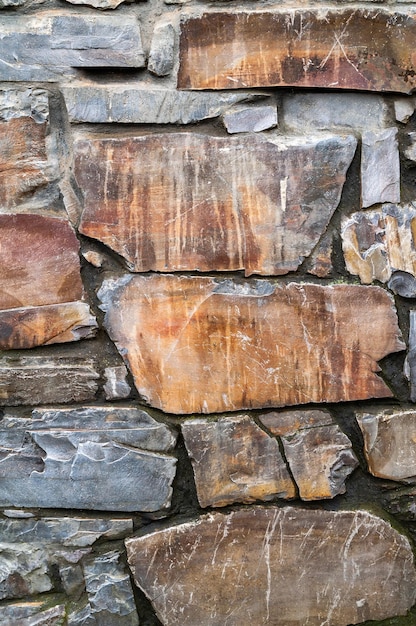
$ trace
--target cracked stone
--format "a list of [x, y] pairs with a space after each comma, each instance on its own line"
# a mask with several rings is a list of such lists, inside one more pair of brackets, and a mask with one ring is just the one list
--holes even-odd
[[84, 197], [84, 208], [79, 229], [82, 234], [100, 240], [124, 258], [129, 269], [136, 272], [157, 271], [228, 271], [244, 269], [246, 274], [276, 275], [296, 270], [317, 244], [339, 202], [346, 173], [355, 153], [356, 141], [353, 137], [324, 136], [269, 140], [259, 136], [216, 137], [185, 133], [168, 133], [124, 138], [80, 139], [74, 143], [75, 161], [75, 177]]
[[255, 507], [224, 514], [216, 512], [170, 528], [148, 531], [145, 535], [126, 540], [128, 560], [136, 583], [150, 600], [161, 622], [166, 626], [193, 626], [197, 624], [211, 625], [270, 624], [285, 626], [297, 624], [343, 626], [405, 614], [414, 603], [416, 578], [412, 550], [408, 539], [396, 531], [385, 521], [366, 511], [330, 511], [294, 508]]
[[236, 502], [250, 503], [256, 500], [268, 501], [277, 497], [287, 499], [296, 497], [294, 486], [279, 450], [278, 442], [263, 431], [249, 416], [226, 417], [215, 421], [207, 419], [195, 419], [184, 422], [181, 427], [187, 450], [192, 462], [199, 502], [202, 507], [213, 506], [224, 506]]
[[126, 275], [120, 279], [105, 281], [98, 294], [106, 313], [104, 324], [131, 371], [139, 393], [151, 405], [171, 413], [210, 413], [318, 402], [334, 402], [379, 397], [391, 397], [392, 392], [377, 374], [377, 362], [386, 355], [406, 348], [401, 339], [392, 297], [382, 288], [355, 285], [275, 284], [262, 280], [243, 285], [229, 280], [216, 281], [212, 278], [154, 275], [148, 277]]
[[366, 208], [378, 203], [389, 202], [396, 203], [400, 202], [400, 163], [397, 136], [397, 128], [393, 127], [380, 131], [366, 131], [362, 133], [361, 176], [361, 207]]

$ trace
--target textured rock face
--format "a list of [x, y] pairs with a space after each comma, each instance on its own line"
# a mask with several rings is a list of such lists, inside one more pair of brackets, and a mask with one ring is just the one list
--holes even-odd
[[133, 138], [80, 140], [75, 143], [75, 177], [84, 195], [84, 208], [79, 232], [103, 242], [126, 259], [129, 268], [134, 271], [223, 270], [227, 271], [245, 269], [246, 274], [283, 274], [296, 269], [318, 242], [338, 204], [347, 171], [355, 152], [356, 140], [352, 137], [330, 137], [271, 141], [251, 136], [227, 138], [210, 137], [206, 135], [171, 133]]
[[159, 76], [165, 76], [170, 74], [174, 65], [175, 27], [170, 23], [161, 23], [156, 25], [153, 33], [149, 55], [148, 66], [149, 71]]
[[168, 276], [126, 276], [116, 281], [105, 282], [99, 293], [106, 314], [105, 327], [130, 366], [139, 393], [152, 405], [172, 413], [204, 413], [316, 402], [332, 402], [391, 396], [391, 391], [376, 374], [378, 361], [388, 354], [403, 349], [392, 299], [380, 288], [348, 285], [322, 286], [306, 284], [273, 285], [266, 281], [257, 281], [250, 285], [241, 285], [228, 281], [217, 282], [212, 279]]
[[168, 427], [155, 421], [146, 412], [132, 408], [100, 408], [89, 407], [84, 409], [55, 409], [34, 411], [32, 420], [7, 417], [1, 422], [0, 436], [2, 491], [0, 498], [0, 506], [11, 506], [71, 508], [122, 511], [154, 511], [170, 506], [171, 486], [175, 473], [176, 458], [166, 454], [175, 445], [175, 438]]
[[[180, 88], [205, 89], [230, 89], [265, 86], [325, 87], [341, 89], [359, 89], [373, 91], [394, 91], [409, 93], [415, 87], [413, 46], [416, 30], [415, 19], [404, 14], [358, 9], [311, 11], [291, 10], [285, 12], [244, 11], [208, 13], [183, 19], [180, 46], [180, 66], [178, 84]], [[259, 48], [259, 38], [263, 42]]]
[[364, 436], [364, 449], [370, 472], [376, 476], [393, 480], [402, 480], [416, 476], [416, 444], [415, 440], [416, 424], [416, 412], [412, 410], [401, 410], [396, 408], [379, 412], [367, 412], [357, 414], [357, 420]]
[[370, 619], [379, 619], [406, 613], [414, 601], [416, 579], [411, 548], [407, 539], [382, 520], [364, 511], [348, 511], [336, 512], [289, 508], [255, 508], [224, 515], [217, 513], [171, 528], [126, 541], [128, 559], [137, 585], [142, 588], [153, 604], [162, 623], [167, 626], [203, 624], [207, 626], [227, 623], [231, 626], [243, 623], [295, 626], [302, 624], [320, 626], [329, 620], [332, 626], [345, 626]]
[[416, 310], [412, 309], [409, 313], [409, 334], [408, 347], [407, 362], [408, 376], [410, 384], [410, 398], [411, 402], [416, 402]]
[[268, 501], [276, 497], [287, 498], [295, 498], [296, 492], [285, 463], [280, 453], [278, 442], [269, 436], [248, 416], [235, 416], [220, 419], [216, 422], [205, 419], [196, 419], [187, 421], [181, 426], [186, 446], [193, 466], [199, 503], [202, 507], [211, 506], [223, 506], [236, 502], [252, 502], [256, 500]]
[[16, 626], [62, 626], [65, 618], [65, 605], [61, 604], [47, 608], [50, 604], [50, 597], [48, 601], [31, 601], [10, 603], [1, 607], [2, 613], [0, 616], [0, 626], [9, 626], [13, 623]]
[[400, 164], [396, 128], [391, 128], [381, 131], [365, 131], [362, 135], [361, 180], [361, 206], [365, 208], [381, 202], [400, 202]]
[[255, 107], [242, 105], [239, 107], [235, 107], [223, 114], [223, 123], [228, 133], [231, 134], [245, 132], [258, 132], [272, 128], [277, 126], [278, 119], [277, 116], [277, 110], [275, 106], [265, 105]]
[[411, 203], [406, 205], [385, 204], [379, 209], [355, 213], [343, 221], [341, 235], [346, 267], [351, 274], [359, 275], [361, 282], [369, 284], [375, 279], [386, 283], [391, 277], [393, 272], [399, 270], [416, 276], [416, 256], [414, 236], [416, 224], [416, 203]]

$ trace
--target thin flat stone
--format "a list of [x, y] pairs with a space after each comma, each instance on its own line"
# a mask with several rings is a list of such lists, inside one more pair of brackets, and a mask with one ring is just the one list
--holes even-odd
[[375, 280], [387, 282], [395, 271], [401, 271], [416, 276], [416, 255], [414, 237], [414, 232], [416, 224], [416, 203], [413, 202], [405, 205], [385, 204], [379, 209], [354, 213], [350, 216], [343, 219], [341, 232], [343, 252], [347, 270], [352, 274], [360, 277], [361, 282], [368, 284]]
[[181, 426], [187, 450], [192, 462], [199, 502], [202, 507], [213, 506], [224, 506], [236, 502], [250, 503], [256, 500], [267, 501], [277, 497], [287, 499], [296, 497], [296, 492], [285, 463], [280, 453], [277, 440], [269, 436], [248, 416], [238, 416], [221, 418], [216, 421], [201, 418], [185, 421]]
[[249, 285], [203, 278], [155, 275], [147, 277], [126, 275], [120, 279], [105, 281], [98, 294], [105, 312], [105, 327], [129, 366], [139, 393], [151, 405], [171, 413], [206, 413], [317, 402], [333, 402], [392, 396], [391, 391], [377, 374], [377, 362], [388, 354], [404, 349], [391, 296], [381, 288], [341, 284], [329, 286], [298, 284], [278, 285], [259, 280]]
[[269, 105], [255, 106], [256, 107], [240, 105], [239, 107], [234, 107], [223, 114], [222, 119], [224, 126], [229, 134], [245, 132], [260, 132], [277, 126], [278, 120], [276, 106]]
[[414, 76], [416, 68], [413, 51], [416, 29], [415, 19], [409, 14], [376, 10], [346, 8], [339, 10], [322, 9], [318, 10], [253, 11], [241, 10], [206, 13], [196, 17], [192, 16], [183, 17], [180, 41], [180, 63], [178, 86], [185, 89], [230, 89], [273, 86], [317, 87], [410, 93], [416, 84]]
[[228, 271], [244, 269], [246, 274], [276, 275], [296, 270], [318, 242], [339, 202], [347, 170], [355, 153], [356, 141], [352, 136], [340, 137], [329, 135], [314, 137], [269, 140], [259, 136], [216, 137], [189, 133], [168, 133], [125, 138], [79, 139], [74, 145], [76, 181], [84, 197], [84, 208], [79, 229], [81, 233], [101, 241], [125, 258], [128, 268], [133, 271]]
[[414, 602], [416, 581], [413, 556], [409, 541], [383, 520], [365, 511], [330, 511], [292, 508], [256, 507], [226, 514], [214, 513], [170, 528], [154, 531], [126, 541], [128, 559], [136, 583], [151, 601], [161, 622], [166, 626], [171, 626], [265, 624], [280, 626], [321, 626], [326, 622], [334, 626], [343, 626], [405, 614]]
[[2, 604], [0, 615], [0, 626], [29, 626], [62, 626], [66, 613], [66, 609], [65, 604], [60, 604], [50, 607], [51, 599], [49, 596], [47, 600], [31, 600]]
[[361, 207], [366, 208], [378, 203], [389, 202], [396, 203], [400, 202], [400, 163], [397, 136], [397, 128], [393, 127], [380, 131], [367, 131], [362, 133], [361, 174]]

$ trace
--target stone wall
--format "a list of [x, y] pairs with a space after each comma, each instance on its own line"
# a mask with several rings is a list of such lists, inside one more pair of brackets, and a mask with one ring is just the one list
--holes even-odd
[[416, 359], [416, 100], [416, 5], [373, 2], [349, 3], [180, 0], [0, 0], [0, 626], [261, 626], [346, 626], [353, 624], [416, 625], [416, 572], [413, 555], [416, 532]]

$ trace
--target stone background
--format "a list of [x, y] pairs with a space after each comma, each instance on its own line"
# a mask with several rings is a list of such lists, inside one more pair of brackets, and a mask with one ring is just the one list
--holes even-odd
[[237, 625], [324, 626], [416, 624], [416, 571], [413, 556], [416, 533], [416, 229], [416, 34], [415, 5], [410, 2], [305, 2], [162, 0], [0, 0], [0, 625], [137, 626], [230, 626]]

